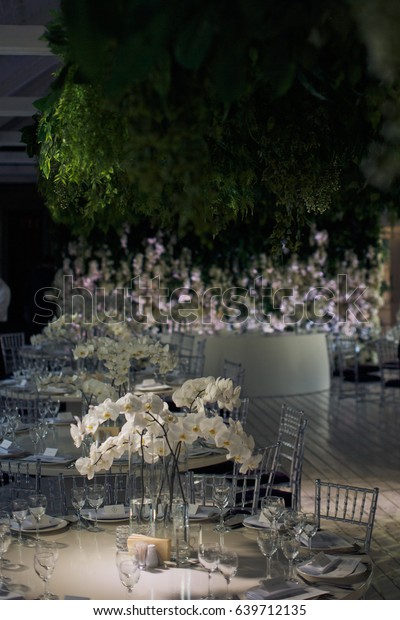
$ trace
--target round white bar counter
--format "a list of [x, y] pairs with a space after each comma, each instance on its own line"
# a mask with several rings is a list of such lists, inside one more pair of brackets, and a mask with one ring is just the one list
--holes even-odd
[[302, 334], [294, 334], [290, 333], [266, 335], [257, 333], [233, 334], [206, 335], [204, 375], [221, 376], [225, 359], [235, 362], [240, 362], [245, 369], [245, 377], [243, 394], [251, 397], [262, 396], [283, 396], [304, 394], [327, 390], [330, 386], [330, 372], [326, 337], [324, 333]]

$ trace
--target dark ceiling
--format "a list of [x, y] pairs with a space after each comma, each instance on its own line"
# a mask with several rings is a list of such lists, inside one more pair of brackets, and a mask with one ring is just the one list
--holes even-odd
[[28, 124], [35, 111], [32, 102], [48, 93], [53, 74], [59, 65], [59, 60], [52, 55], [45, 42], [38, 39], [44, 30], [44, 25], [52, 19], [52, 10], [59, 8], [60, 0], [0, 0], [0, 183], [30, 183], [36, 181], [36, 173], [35, 162], [27, 156], [24, 144], [21, 144], [21, 128]]

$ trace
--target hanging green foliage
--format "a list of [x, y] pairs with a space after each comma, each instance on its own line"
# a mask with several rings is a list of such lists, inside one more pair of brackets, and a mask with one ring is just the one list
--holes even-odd
[[[318, 216], [359, 197], [378, 213], [398, 195], [398, 185], [390, 183], [377, 201], [372, 198], [377, 189], [366, 184], [359, 167], [376, 170], [372, 144], [383, 147], [388, 108], [398, 110], [396, 83], [383, 83], [369, 74], [366, 44], [357, 34], [357, 3], [346, 0], [219, 0], [169, 0], [125, 0], [109, 1], [63, 0], [61, 14], [48, 25], [46, 37], [54, 52], [62, 57], [65, 65], [55, 80], [52, 95], [38, 103], [37, 135], [41, 190], [53, 217], [80, 232], [89, 232], [96, 224], [105, 230], [146, 219], [151, 226], [161, 226], [182, 236], [195, 233], [209, 240], [236, 221], [246, 223], [251, 216], [262, 223], [274, 247], [298, 248], [302, 229]], [[395, 153], [399, 145], [392, 138], [390, 145]], [[348, 202], [349, 186], [354, 193]]]

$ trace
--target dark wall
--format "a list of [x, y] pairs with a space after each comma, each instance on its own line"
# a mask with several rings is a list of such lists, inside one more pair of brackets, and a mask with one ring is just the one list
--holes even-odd
[[[55, 243], [54, 226], [35, 184], [22, 185], [0, 184], [0, 273], [11, 289], [11, 299], [8, 324], [2, 328], [11, 331], [25, 331], [28, 335], [37, 331], [32, 321], [33, 290], [42, 280], [48, 286], [49, 272], [54, 273], [55, 261], [51, 260], [54, 250]], [[50, 267], [43, 269], [43, 264], [50, 259]]]

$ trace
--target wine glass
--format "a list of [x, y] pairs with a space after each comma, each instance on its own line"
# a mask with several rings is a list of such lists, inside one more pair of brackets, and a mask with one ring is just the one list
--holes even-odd
[[43, 515], [45, 514], [47, 505], [47, 499], [45, 495], [41, 494], [33, 494], [28, 497], [28, 508], [30, 513], [36, 521], [36, 541], [39, 541], [39, 535], [40, 521]]
[[16, 499], [12, 501], [11, 507], [12, 511], [12, 515], [15, 520], [19, 526], [19, 530], [17, 542], [19, 545], [23, 545], [22, 534], [22, 523], [26, 518], [28, 516], [29, 512], [28, 502], [23, 499]]
[[229, 484], [225, 482], [214, 485], [212, 496], [213, 502], [219, 510], [220, 520], [219, 524], [214, 528], [217, 532], [224, 533], [230, 531], [230, 528], [225, 525], [224, 520], [224, 510], [229, 504], [231, 500], [231, 488]]
[[217, 543], [200, 543], [198, 550], [198, 558], [200, 563], [208, 572], [208, 593], [206, 597], [203, 597], [203, 600], [211, 600], [216, 597], [211, 593], [211, 576], [213, 572], [215, 572], [218, 567], [220, 555], [220, 545]]
[[86, 501], [86, 491], [84, 487], [73, 487], [71, 493], [71, 502], [73, 507], [77, 513], [78, 519], [77, 523], [71, 526], [71, 529], [86, 529], [82, 521], [82, 513], [81, 515], [82, 510], [85, 505]]
[[269, 496], [262, 499], [261, 508], [263, 514], [268, 520], [271, 524], [271, 529], [277, 530], [277, 522], [278, 518], [282, 515], [285, 509], [285, 505], [283, 497], [273, 496]]
[[224, 577], [226, 581], [227, 585], [225, 599], [230, 600], [233, 598], [229, 590], [230, 583], [232, 579], [236, 574], [238, 569], [238, 557], [237, 552], [226, 549], [222, 549], [219, 558], [218, 569]]
[[257, 540], [258, 545], [262, 553], [266, 558], [266, 573], [265, 580], [268, 580], [272, 578], [271, 571], [271, 559], [274, 554], [277, 550], [278, 546], [278, 536], [276, 530], [270, 529], [272, 530], [266, 530], [258, 533]]
[[33, 453], [36, 457], [38, 454], [38, 445], [40, 438], [38, 432], [38, 428], [37, 424], [35, 424], [29, 427], [29, 436], [33, 444], [34, 450], [33, 449]]
[[44, 590], [42, 595], [38, 596], [38, 600], [56, 600], [59, 598], [48, 590], [48, 582], [53, 574], [58, 557], [58, 549], [55, 543], [39, 544], [37, 544], [34, 556], [34, 569], [36, 573], [42, 580], [44, 584]]
[[122, 551], [118, 551], [116, 555], [116, 564], [121, 582], [127, 589], [128, 595], [132, 594], [134, 587], [140, 578], [140, 568], [137, 560], [135, 556], [128, 552]]
[[308, 548], [309, 553], [308, 555], [311, 559], [313, 555], [312, 552], [312, 540], [313, 536], [317, 533], [318, 527], [318, 521], [317, 516], [313, 513], [304, 513], [304, 522], [303, 533], [307, 536], [308, 540]]
[[295, 578], [293, 568], [293, 562], [299, 553], [300, 545], [299, 539], [292, 535], [283, 535], [280, 540], [281, 544], [281, 548], [285, 557], [288, 561], [289, 565], [288, 572], [288, 581], [297, 581]]
[[299, 538], [304, 528], [304, 513], [292, 509], [288, 509], [284, 512], [283, 519], [284, 525], [287, 532], [292, 534]]
[[104, 501], [105, 490], [103, 486], [98, 484], [93, 485], [88, 487], [87, 500], [91, 507], [95, 509], [95, 520], [94, 525], [90, 526], [89, 530], [95, 532], [100, 532], [104, 530], [98, 526], [98, 509]]
[[9, 525], [5, 523], [0, 523], [0, 590], [8, 592], [8, 588], [5, 578], [3, 574], [3, 558], [9, 547], [12, 539], [11, 535], [11, 531]]

